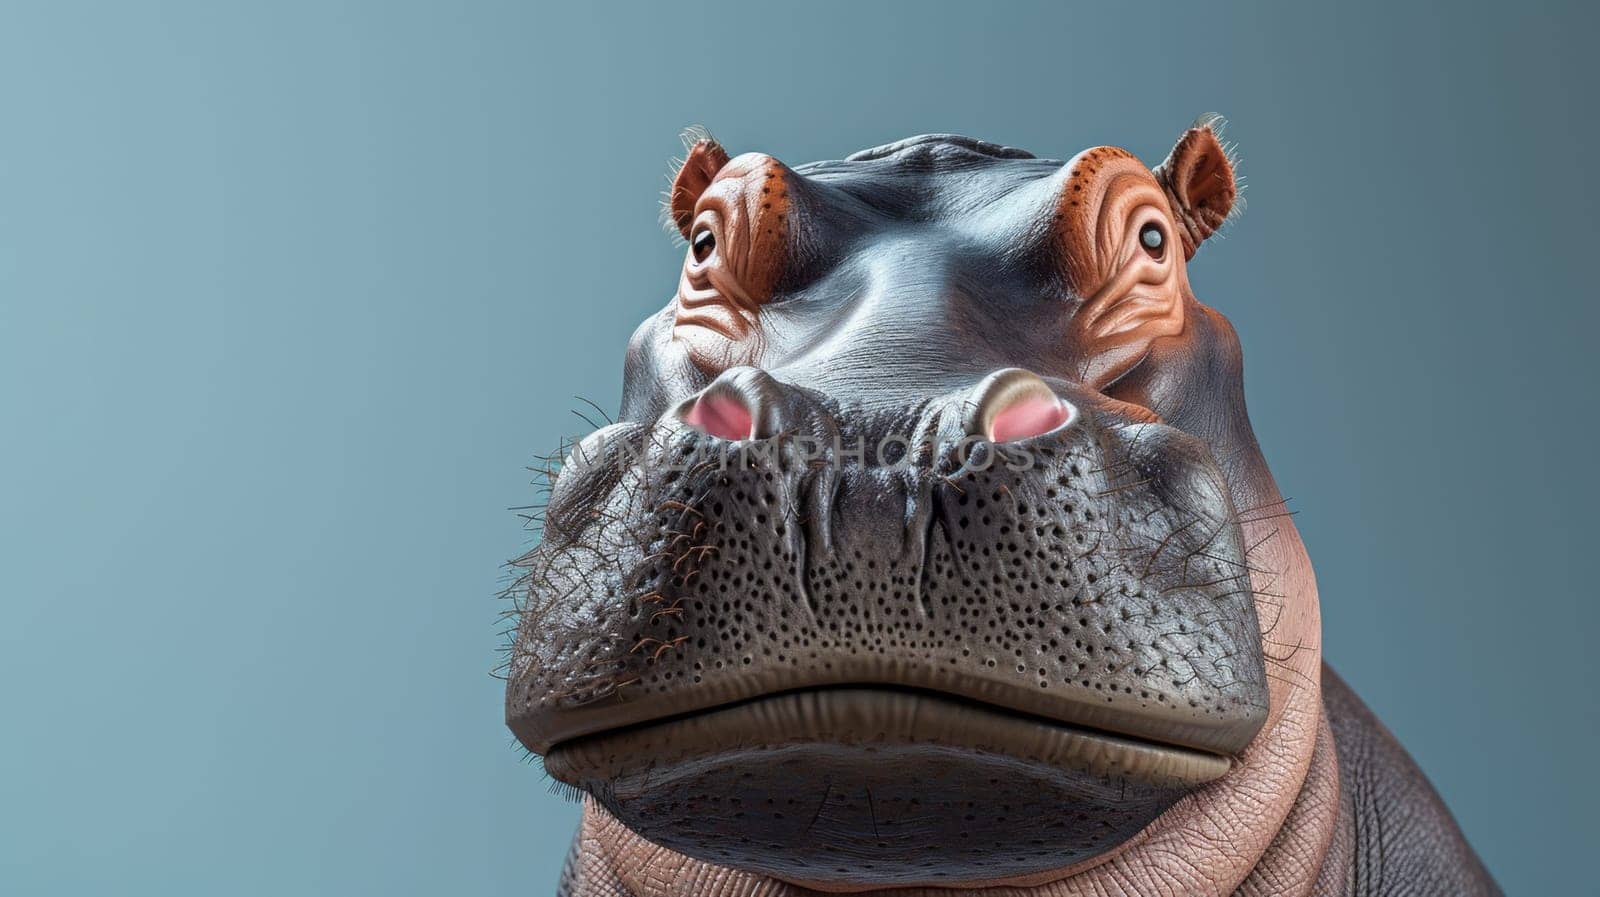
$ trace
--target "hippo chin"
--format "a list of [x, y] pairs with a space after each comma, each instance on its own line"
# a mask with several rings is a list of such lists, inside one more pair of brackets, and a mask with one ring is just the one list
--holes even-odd
[[552, 483], [542, 544], [527, 556], [506, 701], [508, 726], [554, 778], [587, 794], [584, 821], [557, 893], [571, 897], [724, 897], [852, 891], [924, 894], [959, 888], [995, 895], [1498, 894], [1426, 780], [1387, 732], [1321, 662], [1316, 580], [1245, 415], [1240, 344], [1228, 321], [1194, 297], [1186, 267], [1236, 206], [1235, 172], [1212, 119], [1201, 119], [1154, 170], [1120, 148], [1090, 148], [1064, 163], [969, 138], [933, 134], [794, 169], [765, 154], [731, 157], [711, 138], [695, 139], [675, 178], [666, 210], [688, 244], [676, 296], [630, 340], [620, 419], [576, 444]]

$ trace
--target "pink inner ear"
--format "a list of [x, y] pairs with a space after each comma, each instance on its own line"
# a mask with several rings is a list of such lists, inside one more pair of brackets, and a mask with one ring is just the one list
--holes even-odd
[[687, 423], [713, 436], [732, 441], [749, 438], [753, 431], [753, 423], [750, 411], [737, 399], [723, 395], [701, 395], [684, 418]]
[[1071, 416], [1071, 407], [1056, 399], [1030, 396], [1015, 401], [994, 415], [990, 427], [990, 439], [994, 442], [1016, 441], [1049, 432], [1067, 422]]

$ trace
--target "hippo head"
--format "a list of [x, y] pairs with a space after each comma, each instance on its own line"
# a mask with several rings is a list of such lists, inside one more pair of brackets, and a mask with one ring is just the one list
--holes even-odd
[[1183, 799], [1229, 773], [1266, 723], [1272, 702], [1263, 632], [1276, 605], [1255, 578], [1246, 517], [1279, 502], [1245, 417], [1239, 343], [1230, 325], [1192, 293], [1187, 264], [1236, 205], [1234, 169], [1211, 120], [1201, 120], [1153, 170], [1121, 148], [1090, 148], [1064, 163], [966, 137], [932, 134], [797, 168], [760, 153], [732, 157], [709, 137], [693, 142], [668, 195], [669, 218], [688, 243], [675, 297], [631, 338], [619, 420], [576, 443], [552, 483], [541, 545], [521, 560], [520, 619], [508, 670], [507, 723], [555, 779], [587, 792], [594, 808], [644, 840], [699, 861], [828, 890], [1013, 880], [1086, 863], [1119, 849]]

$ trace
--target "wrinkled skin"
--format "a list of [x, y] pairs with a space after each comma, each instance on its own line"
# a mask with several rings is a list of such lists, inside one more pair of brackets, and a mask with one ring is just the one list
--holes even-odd
[[558, 890], [569, 897], [743, 897], [829, 893], [1027, 895], [1494, 894], [1499, 892], [1414, 763], [1321, 660], [1317, 589], [1307, 555], [1256, 443], [1244, 408], [1240, 344], [1230, 324], [1193, 295], [1187, 264], [1234, 207], [1234, 170], [1209, 121], [1198, 122], [1154, 171], [1120, 149], [1100, 146], [1061, 163], [963, 137], [927, 136], [794, 170], [763, 154], [731, 157], [710, 138], [695, 142], [676, 176], [667, 211], [689, 244], [676, 297], [630, 341], [620, 421], [577, 444], [552, 486], [542, 545], [528, 556], [507, 694], [507, 723], [554, 777], [587, 793], [583, 823]]

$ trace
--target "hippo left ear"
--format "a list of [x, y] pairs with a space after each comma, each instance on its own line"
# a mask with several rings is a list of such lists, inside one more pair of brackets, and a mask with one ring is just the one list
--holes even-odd
[[1174, 217], [1178, 224], [1186, 258], [1192, 258], [1200, 243], [1221, 227], [1234, 207], [1238, 195], [1232, 158], [1218, 137], [1223, 122], [1218, 116], [1204, 116], [1183, 134], [1167, 159], [1152, 171], [1165, 192]]

